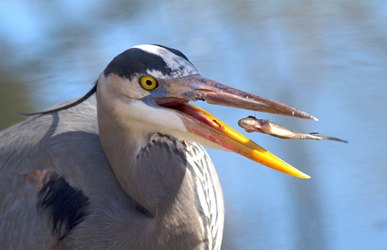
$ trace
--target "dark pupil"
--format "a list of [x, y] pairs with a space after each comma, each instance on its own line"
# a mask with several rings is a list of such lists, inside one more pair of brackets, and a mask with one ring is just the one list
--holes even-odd
[[146, 84], [149, 86], [153, 85], [152, 84], [152, 81], [150, 80], [146, 80]]

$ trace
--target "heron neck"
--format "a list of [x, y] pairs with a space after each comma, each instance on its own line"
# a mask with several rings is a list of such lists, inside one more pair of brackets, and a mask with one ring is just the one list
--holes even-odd
[[[179, 140], [174, 137], [145, 129], [137, 124], [124, 121], [114, 111], [117, 105], [106, 102], [100, 102], [97, 97], [98, 113], [98, 121], [101, 144], [118, 181], [125, 192], [137, 203], [146, 209], [156, 219], [153, 227], [155, 232], [165, 227], [174, 228], [184, 228], [189, 231], [193, 228], [203, 228], [203, 232], [197, 232], [209, 239], [215, 236], [209, 234], [216, 233], [208, 229], [215, 227], [221, 232], [223, 225], [223, 197], [216, 172], [208, 155], [200, 145]], [[216, 237], [222, 237], [220, 232]]]

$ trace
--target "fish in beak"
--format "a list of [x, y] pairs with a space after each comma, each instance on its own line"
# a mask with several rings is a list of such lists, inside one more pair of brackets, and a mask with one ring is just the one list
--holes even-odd
[[237, 122], [239, 126], [245, 129], [245, 131], [250, 133], [253, 132], [258, 132], [270, 135], [278, 138], [285, 139], [298, 139], [321, 140], [331, 140], [346, 143], [348, 143], [348, 141], [335, 137], [322, 135], [315, 132], [311, 133], [300, 132], [289, 129], [277, 123], [272, 122], [269, 120], [259, 119], [253, 116], [249, 116], [241, 119]]
[[162, 97], [158, 97], [153, 100], [156, 104], [162, 107], [172, 109], [179, 115], [188, 131], [218, 145], [223, 148], [242, 155], [252, 160], [274, 169], [299, 178], [310, 178], [310, 177], [274, 155], [248, 138], [232, 128], [218, 118], [198, 107], [188, 104], [189, 101], [204, 101], [210, 104], [226, 106], [250, 110], [290, 116], [307, 119], [317, 120], [317, 118], [297, 109], [275, 101], [267, 99], [242, 91], [230, 87], [205, 78], [198, 74], [172, 79], [162, 79], [168, 92]]

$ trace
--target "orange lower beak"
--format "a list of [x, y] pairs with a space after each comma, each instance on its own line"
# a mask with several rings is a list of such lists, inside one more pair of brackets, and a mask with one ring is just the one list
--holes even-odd
[[302, 172], [279, 158], [229, 126], [222, 121], [201, 108], [187, 104], [183, 104], [176, 109], [185, 115], [181, 116], [184, 123], [189, 132], [200, 136], [222, 147], [223, 148], [242, 155], [254, 161], [262, 164], [266, 166], [282, 172], [296, 177], [305, 179], [310, 178], [310, 176]]

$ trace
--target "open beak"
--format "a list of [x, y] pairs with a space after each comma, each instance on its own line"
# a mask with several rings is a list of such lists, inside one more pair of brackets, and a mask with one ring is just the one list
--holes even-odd
[[202, 109], [198, 107], [188, 104], [188, 101], [195, 101], [200, 100], [212, 104], [227, 106], [245, 109], [249, 110], [265, 112], [302, 118], [316, 120], [316, 118], [304, 112], [289, 106], [267, 99], [250, 94], [207, 79], [198, 74], [174, 79], [162, 79], [167, 87], [167, 92], [164, 97], [153, 100], [160, 106], [172, 109], [178, 112], [189, 132], [199, 136], [226, 149], [242, 155], [252, 160], [279, 171], [301, 178], [310, 178], [309, 176], [280, 159], [245, 136], [241, 134], [214, 116]]

